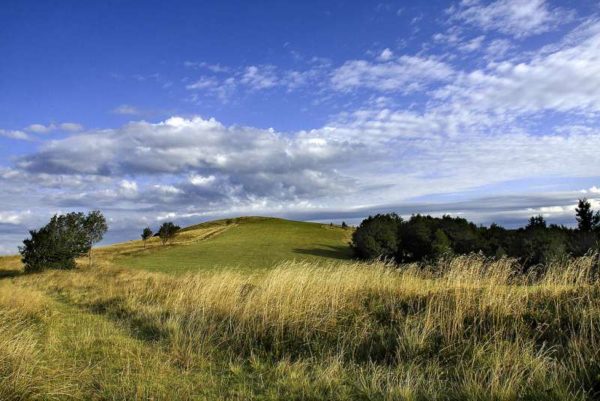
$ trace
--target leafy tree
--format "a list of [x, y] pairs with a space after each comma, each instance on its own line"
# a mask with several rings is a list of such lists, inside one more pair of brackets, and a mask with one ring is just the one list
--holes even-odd
[[432, 244], [432, 251], [435, 258], [438, 259], [442, 257], [447, 256], [452, 254], [452, 249], [451, 242], [447, 235], [441, 229], [437, 229], [434, 234], [434, 238]]
[[529, 219], [528, 223], [525, 228], [526, 230], [539, 229], [544, 229], [547, 227], [547, 223], [542, 215], [537, 215], [539, 216], [533, 216]]
[[146, 241], [153, 236], [153, 232], [149, 227], [145, 227], [142, 232], [141, 237], [144, 243], [144, 249], [146, 246]]
[[180, 227], [176, 225], [172, 222], [165, 222], [160, 226], [158, 233], [162, 243], [164, 245], [172, 241], [175, 236], [180, 229]]
[[92, 243], [86, 222], [86, 216], [82, 213], [69, 213], [65, 215], [54, 215], [48, 224], [38, 230], [29, 231], [31, 238], [23, 240], [23, 246], [19, 248], [26, 272], [40, 271], [46, 268], [59, 269], [71, 269], [76, 267], [75, 259], [89, 252]]
[[584, 198], [585, 199], [579, 199], [577, 208], [576, 209], [576, 218], [578, 225], [578, 229], [583, 232], [589, 232], [600, 229], [600, 212], [595, 212], [591, 209], [591, 205], [588, 200]]
[[352, 238], [351, 246], [357, 256], [362, 259], [395, 259], [398, 249], [398, 228], [402, 219], [395, 214], [379, 214], [365, 219], [353, 233]]
[[445, 215], [440, 218], [416, 214], [406, 221], [393, 214], [370, 216], [362, 222], [353, 234], [351, 246], [358, 257], [368, 259], [383, 257], [389, 259], [393, 257], [398, 263], [420, 261], [437, 258], [448, 253], [457, 254], [482, 253], [488, 256], [500, 258], [506, 256], [519, 259], [526, 269], [534, 265], [545, 264], [568, 255], [581, 256], [592, 250], [600, 250], [600, 242], [597, 237], [600, 232], [600, 215], [592, 211], [588, 202], [584, 199], [580, 202], [577, 212], [579, 226], [578, 230], [552, 224], [548, 225], [544, 217], [540, 215], [531, 217], [524, 228], [508, 230], [493, 223], [490, 227], [477, 226], [465, 219]]
[[105, 218], [100, 211], [91, 211], [85, 218], [83, 225], [85, 231], [89, 246], [89, 250], [88, 254], [89, 258], [89, 265], [92, 266], [92, 248], [94, 244], [100, 242], [108, 229], [108, 226]]
[[348, 228], [348, 226], [345, 222], [344, 220], [341, 225], [342, 228], [344, 229]]
[[400, 227], [400, 245], [397, 260], [403, 262], [419, 261], [429, 257], [433, 256], [432, 248], [433, 224], [432, 226], [433, 219], [429, 216], [413, 215], [411, 219]]
[[539, 225], [533, 227], [529, 226], [524, 230], [520, 230], [518, 235], [515, 238], [517, 245], [512, 249], [517, 249], [517, 253], [512, 256], [518, 257], [526, 267], [534, 265], [545, 264], [564, 256], [567, 252], [567, 242], [564, 233], [559, 229]]

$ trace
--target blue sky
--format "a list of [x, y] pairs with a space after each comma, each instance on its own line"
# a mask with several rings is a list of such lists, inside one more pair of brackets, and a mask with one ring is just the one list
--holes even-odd
[[381, 211], [451, 213], [485, 224], [521, 225], [532, 214], [543, 213], [552, 222], [572, 224], [576, 198], [585, 196], [600, 207], [600, 126], [600, 7], [596, 1], [478, 0], [414, 2], [324, 1], [216, 1], [6, 1], [0, 11], [0, 253], [13, 253], [28, 229], [42, 225], [52, 214], [74, 210], [102, 209], [110, 219], [109, 241], [136, 237], [144, 225], [156, 226], [167, 219], [184, 224], [225, 216], [259, 214], [312, 220], [356, 222], [370, 213]]

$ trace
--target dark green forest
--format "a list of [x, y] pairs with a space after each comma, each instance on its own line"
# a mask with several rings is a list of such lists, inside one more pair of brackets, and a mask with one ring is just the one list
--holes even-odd
[[524, 267], [545, 264], [564, 257], [582, 256], [591, 251], [598, 250], [600, 234], [600, 213], [592, 210], [590, 202], [585, 199], [580, 199], [575, 212], [577, 228], [570, 228], [563, 225], [548, 224], [542, 215], [531, 217], [525, 227], [514, 229], [507, 229], [495, 224], [488, 227], [477, 225], [463, 218], [447, 216], [439, 217], [417, 214], [406, 220], [394, 213], [371, 215], [362, 222], [353, 234], [351, 245], [357, 257], [364, 259], [383, 259], [399, 263], [431, 261], [448, 256], [475, 253], [481, 253], [487, 256], [500, 258], [504, 256], [518, 259]]

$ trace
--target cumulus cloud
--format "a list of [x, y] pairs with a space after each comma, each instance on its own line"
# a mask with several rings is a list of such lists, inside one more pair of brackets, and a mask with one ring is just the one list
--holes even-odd
[[454, 19], [463, 21], [479, 27], [484, 30], [494, 30], [520, 38], [549, 31], [559, 24], [567, 22], [573, 18], [573, 14], [565, 10], [549, 7], [545, 0], [497, 0], [487, 4], [477, 0], [464, 0], [457, 6], [453, 6], [447, 11]]
[[330, 162], [339, 160], [340, 153], [352, 154], [352, 147], [342, 142], [337, 142], [309, 133], [301, 133], [291, 136], [285, 136], [272, 130], [263, 130], [246, 127], [227, 127], [212, 119], [174, 117], [157, 124], [142, 122], [131, 123], [119, 129], [96, 131], [48, 142], [36, 153], [22, 158], [18, 164], [21, 169], [31, 173], [74, 174], [109, 176], [143, 175], [156, 176], [162, 175], [191, 174], [196, 185], [200, 182], [200, 176], [219, 176], [223, 186], [239, 187], [240, 196], [263, 196], [267, 194], [284, 198], [289, 198], [334, 187], [340, 178], [327, 167]]

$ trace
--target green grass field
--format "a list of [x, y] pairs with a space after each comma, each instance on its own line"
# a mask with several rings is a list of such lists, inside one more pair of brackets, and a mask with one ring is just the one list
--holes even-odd
[[175, 273], [222, 268], [249, 270], [262, 270], [270, 268], [281, 262], [293, 260], [319, 263], [350, 259], [352, 254], [348, 244], [352, 230], [334, 226], [272, 218], [246, 217], [227, 220], [222, 220], [201, 224], [183, 229], [171, 245], [162, 246], [157, 238], [150, 239], [145, 249], [142, 241], [132, 241], [100, 249], [97, 253], [102, 257], [111, 257], [114, 264], [120, 266]]

